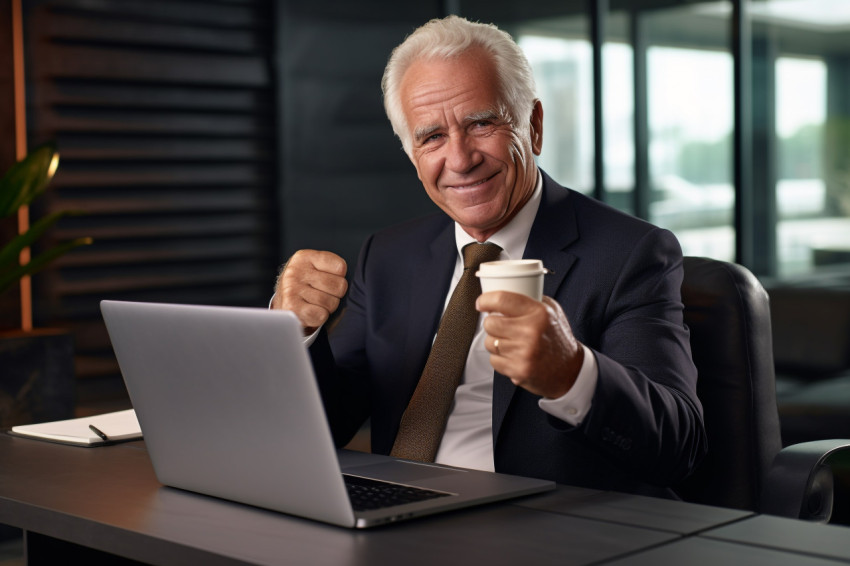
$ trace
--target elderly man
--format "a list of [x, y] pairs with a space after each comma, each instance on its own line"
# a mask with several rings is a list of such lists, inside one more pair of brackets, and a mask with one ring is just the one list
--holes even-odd
[[[373, 452], [452, 465], [544, 478], [567, 484], [661, 495], [690, 473], [705, 452], [705, 436], [681, 302], [682, 254], [674, 235], [561, 186], [537, 168], [534, 158], [542, 150], [542, 109], [527, 60], [510, 36], [495, 27], [452, 16], [423, 25], [392, 52], [382, 83], [387, 114], [426, 191], [442, 212], [379, 232], [366, 240], [348, 289], [345, 261], [329, 251], [301, 250], [290, 258], [278, 279], [272, 307], [294, 311], [304, 326], [335, 440], [344, 445], [370, 417]], [[457, 331], [450, 320], [462, 318], [459, 295], [477, 295], [471, 274], [482, 260], [539, 258], [547, 268], [543, 301], [501, 290], [478, 295], [469, 330]], [[343, 303], [345, 307], [330, 332], [324, 323]]]

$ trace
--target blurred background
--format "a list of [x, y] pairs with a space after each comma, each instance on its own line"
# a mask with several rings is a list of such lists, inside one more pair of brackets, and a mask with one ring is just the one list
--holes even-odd
[[[35, 326], [68, 329], [74, 347], [73, 408], [78, 415], [129, 406], [98, 309], [102, 298], [265, 307], [278, 269], [292, 251], [305, 247], [337, 251], [353, 265], [364, 236], [389, 224], [434, 210], [383, 113], [379, 81], [390, 50], [425, 20], [453, 13], [497, 24], [515, 37], [532, 62], [544, 108], [544, 147], [539, 164], [559, 182], [672, 230], [687, 253], [743, 263], [764, 282], [776, 307], [774, 326], [781, 394], [799, 393], [817, 380], [850, 376], [850, 2], [843, 0], [460, 0], [404, 2], [373, 0], [3, 0], [0, 18], [0, 164], [5, 171], [16, 159], [15, 125], [23, 119], [13, 108], [13, 4], [19, 2], [25, 77], [25, 140], [28, 147], [55, 140], [62, 160], [55, 180], [30, 211], [33, 221], [53, 210], [74, 209], [84, 213], [61, 221], [44, 244], [89, 235], [95, 243], [75, 250], [32, 278], [32, 307]], [[0, 295], [3, 328], [16, 326], [21, 299], [16, 292]], [[825, 396], [840, 401], [847, 426], [850, 386]], [[2, 235], [17, 229], [6, 221]], [[802, 339], [813, 340], [799, 352]]]

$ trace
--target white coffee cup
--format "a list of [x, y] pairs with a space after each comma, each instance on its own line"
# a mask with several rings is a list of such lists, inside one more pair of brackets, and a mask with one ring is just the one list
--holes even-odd
[[479, 278], [483, 292], [502, 290], [526, 295], [538, 301], [542, 300], [544, 275], [548, 271], [544, 267], [541, 260], [527, 259], [520, 260], [507, 260], [487, 262], [481, 264], [476, 274]]

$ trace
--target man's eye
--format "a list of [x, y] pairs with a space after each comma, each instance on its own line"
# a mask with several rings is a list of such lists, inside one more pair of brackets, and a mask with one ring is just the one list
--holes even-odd
[[492, 120], [480, 120], [472, 123], [472, 129], [477, 131], [482, 130], [488, 130], [494, 127], [494, 123]]
[[432, 142], [438, 140], [441, 136], [443, 134], [433, 134], [429, 136], [424, 140], [424, 143], [427, 143]]

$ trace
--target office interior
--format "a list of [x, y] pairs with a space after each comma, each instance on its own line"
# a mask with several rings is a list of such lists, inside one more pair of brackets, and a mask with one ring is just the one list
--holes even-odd
[[[389, 0], [99, 0], [14, 0], [0, 7], [0, 107], [0, 164], [5, 171], [20, 155], [20, 128], [27, 148], [54, 141], [61, 160], [50, 189], [29, 208], [31, 222], [58, 210], [73, 210], [35, 248], [85, 236], [94, 241], [61, 257], [31, 279], [31, 299], [16, 291], [0, 295], [2, 330], [19, 328], [31, 303], [33, 328], [62, 329], [73, 342], [73, 370], [56, 407], [57, 418], [93, 414], [130, 406], [99, 312], [99, 301], [111, 299], [262, 307], [268, 304], [278, 268], [293, 251], [304, 247], [337, 251], [353, 266], [364, 237], [384, 226], [434, 211], [383, 112], [379, 80], [390, 50], [420, 23], [452, 13], [500, 25], [517, 39], [531, 60], [544, 108], [544, 148], [538, 163], [559, 182], [675, 232], [686, 254], [740, 263], [757, 276], [770, 294], [778, 401], [785, 444], [822, 438], [850, 438], [850, 4], [842, 0], [440, 0], [413, 2]], [[15, 112], [15, 6], [20, 5], [25, 112]], [[32, 415], [7, 408], [6, 427]], [[4, 239], [18, 229], [16, 217], [0, 224]]]

